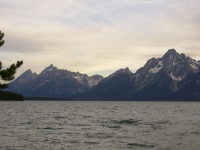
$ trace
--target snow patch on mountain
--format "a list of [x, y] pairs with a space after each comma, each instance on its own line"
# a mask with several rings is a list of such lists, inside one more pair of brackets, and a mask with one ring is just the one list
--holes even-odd
[[153, 73], [157, 73], [158, 72], [162, 69], [163, 65], [163, 61], [159, 61], [157, 65], [156, 66], [156, 67], [150, 69], [149, 72]]
[[170, 62], [173, 58], [173, 55], [170, 55]]
[[89, 87], [92, 87], [98, 84], [99, 82], [99, 80], [95, 80], [91, 79], [88, 81]]
[[[75, 78], [79, 83], [83, 84], [88, 84], [86, 85], [90, 87], [90, 88], [96, 85], [100, 82], [101, 82], [103, 78], [102, 77], [98, 79], [95, 79], [91, 77], [86, 76], [88, 75], [83, 75], [77, 74], [79, 75], [72, 77]], [[84, 82], [84, 81], [88, 81], [85, 83]]]
[[193, 69], [198, 70], [198, 69], [195, 64], [190, 64], [190, 65]]
[[177, 63], [175, 62], [177, 55], [174, 57], [173, 64], [174, 67]]
[[171, 75], [170, 75], [173, 80], [181, 81], [183, 78], [184, 77], [179, 76], [177, 79], [171, 72]]
[[54, 69], [51, 68], [46, 71], [52, 71]]
[[79, 75], [72, 77], [75, 78], [79, 83], [83, 84], [83, 77], [78, 74]]

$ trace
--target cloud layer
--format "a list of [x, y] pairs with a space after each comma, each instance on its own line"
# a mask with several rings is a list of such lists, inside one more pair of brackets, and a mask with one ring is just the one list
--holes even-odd
[[196, 59], [200, 60], [200, 17], [200, 13], [198, 0], [193, 0], [189, 1], [185, 0], [181, 1], [163, 0], [135, 0], [131, 1], [127, 0], [75, 0], [47, 0], [37, 0], [33, 1], [19, 0], [0, 0], [0, 10], [1, 26], [0, 30], [5, 33], [5, 44], [1, 49], [1, 59], [6, 67], [12, 62], [19, 60], [24, 60], [24, 64], [17, 73], [19, 74], [28, 69], [30, 69], [39, 73], [44, 68], [51, 64], [53, 64], [59, 68], [66, 69], [73, 71], [79, 71], [90, 75], [98, 73], [106, 76], [119, 68], [129, 67], [133, 72], [145, 64], [146, 60], [152, 57], [160, 57], [170, 48], [175, 48], [179, 53], [183, 53]]

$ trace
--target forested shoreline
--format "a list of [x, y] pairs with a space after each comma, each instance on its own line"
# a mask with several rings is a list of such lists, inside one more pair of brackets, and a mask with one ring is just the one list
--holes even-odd
[[24, 97], [20, 94], [15, 93], [11, 92], [1, 91], [0, 89], [0, 101], [24, 101]]

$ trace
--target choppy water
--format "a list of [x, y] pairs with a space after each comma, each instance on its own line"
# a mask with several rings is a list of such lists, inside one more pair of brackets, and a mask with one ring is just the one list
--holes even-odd
[[77, 150], [84, 149], [86, 150], [91, 149], [98, 150], [102, 149], [117, 150], [127, 149], [150, 150], [196, 150], [200, 149], [200, 103], [196, 102], [80, 102], [46, 101], [27, 101], [23, 102], [0, 102], [0, 150], [9, 149], [15, 149], [19, 150], [28, 149], [34, 150], [67, 149]]

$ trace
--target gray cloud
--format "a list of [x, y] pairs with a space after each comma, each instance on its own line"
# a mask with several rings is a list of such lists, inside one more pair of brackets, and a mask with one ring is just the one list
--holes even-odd
[[[1, 31], [5, 32], [5, 45], [0, 49], [3, 53], [0, 59], [8, 63], [10, 62], [6, 60], [14, 61], [20, 59], [26, 60], [27, 64], [24, 64], [24, 68], [35, 68], [36, 72], [40, 72], [42, 68], [47, 66], [52, 63], [58, 66], [74, 71], [81, 71], [85, 73], [90, 73], [101, 72], [104, 74], [119, 68], [128, 67], [133, 71], [144, 65], [147, 59], [154, 57], [161, 57], [170, 48], [175, 48], [180, 53], [186, 53], [187, 55], [196, 59], [200, 59], [200, 47], [199, 43], [200, 37], [200, 13], [198, 0], [184, 0], [180, 1], [164, 0], [113, 0], [109, 1], [105, 0], [100, 1], [98, 0], [59, 0], [55, 2], [54, 0], [37, 0], [33, 1], [17, 0], [11, 2], [6, 0], [0, 0]], [[35, 64], [30, 63], [34, 60]]]

